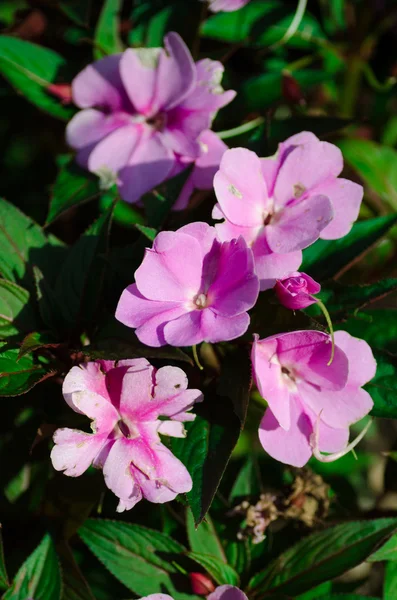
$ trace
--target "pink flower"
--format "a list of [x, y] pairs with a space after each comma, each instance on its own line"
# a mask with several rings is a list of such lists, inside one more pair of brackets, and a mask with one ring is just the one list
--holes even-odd
[[318, 331], [298, 331], [274, 336], [261, 340], [256, 335], [252, 351], [252, 359], [254, 375], [260, 393], [269, 405], [259, 427], [259, 438], [265, 451], [279, 461], [298, 467], [304, 466], [313, 453], [321, 459], [320, 451], [330, 453], [343, 453], [349, 438], [349, 426], [364, 417], [371, 410], [373, 403], [368, 393], [360, 388], [376, 374], [376, 363], [371, 350], [366, 342], [341, 331], [335, 333], [335, 354], [332, 362], [328, 365], [331, 354], [331, 340], [329, 335]]
[[226, 151], [213, 181], [218, 202], [212, 214], [215, 219], [226, 219], [223, 223], [216, 225], [219, 237], [225, 242], [241, 234], [253, 250], [257, 273], [263, 290], [273, 287], [277, 279], [283, 279], [299, 268], [302, 260], [302, 249], [313, 243], [320, 236], [325, 239], [334, 239], [344, 236], [357, 218], [363, 194], [362, 186], [338, 177], [343, 167], [343, 159], [340, 150], [332, 144], [319, 141], [313, 133], [304, 132], [290, 138], [280, 145], [275, 157], [262, 159], [247, 149], [239, 148]]
[[[208, 596], [207, 595], [207, 600], [248, 600], [246, 595], [241, 590], [234, 586], [230, 585], [223, 585], [218, 587]], [[173, 598], [166, 594], [158, 593], [160, 594], [152, 594], [139, 600], [173, 600]]]
[[[50, 455], [55, 469], [73, 477], [81, 475], [92, 465], [103, 470], [106, 486], [119, 497], [118, 512], [130, 509], [143, 497], [152, 502], [163, 503], [174, 499], [177, 494], [190, 491], [192, 484], [191, 477], [184, 466], [160, 440], [159, 434], [177, 437], [185, 437], [183, 422], [194, 420], [195, 415], [188, 413], [194, 403], [202, 400], [201, 391], [187, 388], [187, 379], [185, 373], [177, 367], [168, 366], [155, 370], [145, 358], [119, 361], [97, 361], [73, 367], [64, 379], [63, 392], [65, 400], [74, 411], [85, 415], [91, 419], [92, 434], [70, 429], [58, 429], [54, 435], [55, 445]], [[159, 416], [168, 418], [160, 421]]]
[[320, 292], [321, 288], [320, 284], [318, 283], [305, 273], [297, 272], [293, 272], [290, 276], [285, 279], [277, 281], [274, 289], [279, 300], [282, 305], [292, 310], [296, 310], [303, 309], [315, 303], [317, 301], [311, 296]]
[[136, 334], [140, 341], [150, 346], [161, 346], [167, 344], [175, 346], [190, 346], [205, 341], [213, 343], [237, 338], [247, 330], [250, 321], [247, 311], [254, 306], [259, 292], [258, 278], [255, 274], [252, 253], [242, 238], [223, 243], [217, 241], [215, 229], [205, 223], [197, 222], [184, 226], [175, 232], [165, 231], [158, 234], [154, 240], [152, 249], [147, 249], [143, 262], [135, 273], [135, 283], [127, 287], [122, 294], [116, 312], [116, 318], [127, 326], [136, 328]]
[[104, 187], [117, 183], [122, 198], [129, 202], [137, 202], [142, 195], [174, 174], [180, 161], [193, 162], [203, 154], [198, 137], [211, 127], [212, 120], [218, 109], [231, 101], [235, 95], [234, 91], [223, 92], [220, 83], [224, 67], [218, 62], [207, 59], [194, 63], [188, 49], [178, 34], [170, 32], [165, 38], [165, 49], [155, 48], [127, 49], [124, 53], [107, 57], [87, 67], [73, 80], [72, 88], [74, 103], [83, 109], [72, 119], [67, 128], [67, 140], [70, 146], [78, 150], [77, 162], [100, 176]]
[[209, 0], [209, 7], [212, 12], [231, 12], [239, 9], [247, 4], [251, 0]]

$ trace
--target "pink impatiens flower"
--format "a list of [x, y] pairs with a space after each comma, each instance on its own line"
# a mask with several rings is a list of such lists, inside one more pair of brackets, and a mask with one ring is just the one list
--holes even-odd
[[261, 159], [254, 153], [244, 148], [229, 149], [223, 156], [220, 167], [213, 181], [218, 202], [212, 214], [215, 219], [226, 219], [216, 226], [219, 237], [225, 241], [242, 235], [253, 250], [257, 273], [263, 290], [273, 287], [277, 279], [283, 279], [299, 268], [302, 260], [302, 250], [321, 237], [325, 239], [336, 239], [347, 234], [357, 217], [363, 194], [363, 187], [346, 179], [337, 178], [343, 167], [343, 158], [339, 148], [329, 143], [319, 141], [313, 133], [303, 132], [288, 139], [280, 145], [276, 157]]
[[223, 243], [219, 242], [214, 228], [205, 223], [197, 222], [184, 226], [175, 232], [167, 231], [160, 232], [154, 240], [152, 249], [147, 249], [142, 263], [135, 273], [135, 283], [127, 287], [122, 294], [116, 312], [116, 318], [125, 325], [136, 328], [136, 334], [140, 341], [150, 346], [161, 346], [167, 344], [175, 346], [192, 346], [204, 341], [213, 343], [237, 338], [246, 332], [250, 321], [247, 311], [255, 305], [259, 291], [259, 282], [254, 270], [253, 256], [242, 237]]
[[372, 398], [361, 387], [375, 376], [376, 362], [369, 346], [365, 341], [355, 338], [343, 331], [335, 332], [335, 353], [332, 361], [329, 365], [332, 348], [330, 335], [317, 331], [298, 331], [276, 335], [259, 341], [257, 335], [252, 350], [253, 373], [260, 393], [269, 405], [259, 427], [259, 438], [265, 451], [279, 461], [298, 467], [305, 465], [313, 453], [321, 460], [320, 452], [339, 453], [346, 449], [349, 436], [349, 426], [366, 416], [373, 406]]
[[[181, 161], [186, 165], [193, 162], [203, 154], [198, 137], [209, 129], [216, 112], [234, 98], [235, 91], [223, 92], [220, 83], [223, 71], [221, 63], [205, 58], [195, 64], [188, 49], [178, 34], [171, 32], [165, 38], [165, 48], [127, 49], [124, 53], [106, 57], [84, 69], [72, 82], [73, 101], [82, 109], [67, 126], [67, 140], [70, 146], [78, 150], [77, 161], [90, 171], [99, 175], [104, 187], [117, 183], [122, 198], [129, 202], [137, 202], [142, 195], [180, 170]], [[204, 144], [217, 144], [218, 138], [213, 137]], [[194, 185], [201, 187], [198, 177]]]
[[[223, 585], [216, 588], [211, 594], [207, 596], [207, 600], [248, 600], [246, 595], [238, 588], [234, 586], [230, 585]], [[141, 600], [174, 600], [170, 595], [159, 593], [160, 594], [155, 593], [140, 599]]]
[[292, 310], [298, 310], [303, 309], [317, 302], [316, 299], [311, 296], [318, 293], [321, 291], [321, 285], [318, 283], [305, 273], [297, 272], [293, 272], [286, 279], [278, 280], [274, 288], [278, 299], [283, 306]]
[[92, 434], [70, 429], [58, 429], [54, 435], [55, 445], [50, 455], [55, 469], [73, 477], [81, 475], [92, 465], [103, 470], [106, 486], [119, 497], [118, 512], [130, 509], [143, 497], [152, 502], [163, 503], [174, 499], [177, 494], [190, 491], [192, 484], [191, 477], [184, 466], [160, 440], [159, 434], [177, 437], [185, 437], [183, 422], [194, 420], [195, 415], [188, 412], [194, 403], [202, 400], [202, 393], [196, 389], [187, 389], [187, 377], [180, 368], [168, 366], [156, 370], [145, 358], [115, 362], [109, 361], [96, 361], [73, 367], [64, 379], [63, 392], [65, 400], [74, 411], [85, 415], [91, 419]]
[[[235, 11], [246, 5], [250, 0], [209, 0], [209, 7], [212, 12], [230, 12]], [[203, 0], [206, 1], [208, 0]]]

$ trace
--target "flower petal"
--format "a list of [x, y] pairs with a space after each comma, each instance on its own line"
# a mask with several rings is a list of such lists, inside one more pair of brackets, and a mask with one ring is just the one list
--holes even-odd
[[363, 196], [363, 187], [356, 183], [342, 178], [338, 178], [332, 182], [318, 186], [316, 189], [316, 194], [323, 194], [330, 198], [333, 207], [334, 215], [333, 219], [321, 233], [320, 236], [323, 239], [337, 239], [346, 235], [351, 229], [353, 223], [357, 220]]
[[287, 206], [279, 213], [274, 218], [266, 228], [266, 235], [268, 244], [270, 248], [274, 252], [283, 254], [303, 249], [310, 245], [318, 239], [322, 230], [330, 223], [333, 217], [333, 211], [332, 204], [328, 197], [322, 195], [307, 198], [295, 205]]
[[106, 486], [121, 500], [117, 508], [117, 512], [131, 509], [142, 497], [139, 487], [134, 479], [131, 468], [131, 451], [132, 441], [121, 438], [114, 443], [104, 464], [103, 471]]
[[291, 404], [290, 408], [291, 418], [290, 426], [288, 431], [281, 428], [277, 420], [269, 407], [266, 411], [259, 426], [259, 438], [262, 446], [269, 455], [279, 461], [297, 467], [303, 467], [308, 461], [313, 453], [310, 444], [310, 436], [313, 431], [311, 420], [302, 408], [299, 402], [295, 399], [291, 399]]
[[116, 54], [104, 58], [94, 63], [89, 65], [76, 76], [72, 83], [72, 93], [74, 103], [81, 108], [86, 108], [98, 106], [108, 108], [114, 111], [120, 110], [128, 105], [120, 76], [119, 67], [122, 54]]
[[374, 357], [370, 346], [366, 341], [352, 336], [348, 333], [344, 331], [339, 331], [335, 333], [335, 342], [340, 349], [345, 353], [349, 361], [348, 385], [361, 387], [370, 381], [376, 375], [376, 361]]
[[247, 596], [241, 590], [234, 586], [230, 585], [223, 585], [218, 587], [208, 596], [207, 595], [207, 600], [248, 600]]
[[128, 163], [132, 154], [140, 141], [141, 134], [141, 130], [140, 126], [130, 124], [121, 127], [110, 133], [97, 144], [89, 155], [88, 162], [88, 167], [91, 172], [96, 173], [105, 168], [116, 173]]
[[192, 310], [165, 324], [163, 331], [164, 337], [167, 343], [173, 346], [192, 346], [200, 343], [205, 339], [203, 330], [202, 329], [202, 317], [205, 310]]
[[[202, 263], [202, 253], [199, 243], [192, 236], [179, 232], [162, 231], [158, 234], [154, 241], [152, 250], [147, 250], [142, 264], [135, 273], [135, 280], [140, 293], [149, 299], [159, 301], [171, 301], [181, 302], [193, 299], [194, 295], [198, 293], [201, 281]], [[183, 266], [180, 260], [183, 256]]]
[[51, 452], [51, 459], [54, 469], [58, 471], [64, 471], [64, 475], [75, 477], [82, 475], [95, 460], [96, 456], [100, 453], [102, 447], [106, 444], [107, 436], [103, 436], [90, 434], [71, 429], [66, 428], [55, 430], [54, 439], [55, 445]]
[[250, 319], [249, 315], [245, 312], [241, 314], [231, 317], [224, 316], [216, 313], [210, 309], [206, 309], [203, 311], [202, 325], [202, 329], [205, 335], [204, 340], [210, 343], [215, 343], [235, 339], [243, 335], [249, 327]]
[[262, 225], [268, 200], [266, 185], [262, 174], [260, 158], [253, 152], [240, 147], [225, 152], [222, 158], [219, 170], [214, 177], [214, 187], [216, 196], [222, 211], [228, 220], [237, 225], [249, 227]]

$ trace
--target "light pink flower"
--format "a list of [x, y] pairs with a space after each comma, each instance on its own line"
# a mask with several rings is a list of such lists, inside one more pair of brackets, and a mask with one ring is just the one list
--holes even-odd
[[[177, 437], [185, 437], [183, 422], [194, 420], [195, 415], [188, 412], [195, 402], [201, 401], [202, 397], [200, 390], [186, 388], [188, 384], [185, 373], [177, 367], [167, 366], [156, 370], [143, 358], [115, 362], [109, 361], [90, 362], [72, 368], [65, 378], [63, 385], [63, 393], [65, 400], [74, 411], [85, 415], [92, 420], [92, 434], [70, 429], [58, 429], [54, 435], [55, 445], [50, 455], [55, 469], [73, 477], [81, 475], [92, 465], [103, 470], [106, 485], [120, 500], [117, 511], [129, 510], [143, 497], [152, 502], [163, 503], [174, 499], [178, 493], [189, 492], [192, 486], [191, 477], [184, 466], [160, 440], [159, 434]], [[158, 417], [168, 417], [164, 421]]]
[[231, 12], [239, 9], [247, 4], [251, 0], [209, 0], [209, 7], [212, 12]]
[[253, 250], [257, 273], [263, 290], [274, 286], [277, 279], [282, 279], [298, 269], [302, 260], [302, 250], [321, 237], [325, 239], [336, 239], [347, 234], [358, 215], [363, 193], [362, 186], [338, 177], [343, 167], [343, 158], [339, 149], [330, 143], [320, 142], [313, 133], [303, 132], [288, 139], [280, 145], [276, 157], [261, 159], [254, 153], [244, 148], [228, 150], [223, 156], [220, 167], [213, 181], [218, 202], [212, 214], [215, 219], [226, 219], [223, 223], [216, 225], [219, 237], [224, 241], [242, 235]]
[[322, 286], [305, 273], [297, 272], [293, 272], [286, 279], [278, 280], [274, 288], [279, 301], [284, 306], [292, 310], [298, 310], [303, 309], [315, 303], [316, 301], [312, 296], [320, 292]]
[[127, 326], [136, 328], [136, 334], [140, 341], [150, 346], [161, 346], [167, 344], [175, 346], [190, 346], [205, 341], [213, 343], [237, 338], [247, 330], [250, 321], [247, 311], [254, 306], [259, 292], [258, 278], [255, 274], [252, 253], [242, 238], [223, 243], [217, 241], [215, 229], [205, 223], [197, 222], [182, 227], [176, 232], [166, 231], [159, 233], [154, 240], [152, 249], [147, 249], [143, 262], [135, 273], [135, 283], [127, 287], [122, 294], [116, 312], [116, 318]]
[[349, 426], [361, 419], [371, 410], [373, 403], [368, 393], [361, 387], [375, 376], [376, 363], [371, 350], [366, 342], [341, 331], [335, 333], [335, 352], [333, 360], [329, 365], [332, 345], [330, 335], [317, 331], [297, 331], [273, 336], [260, 341], [256, 335], [252, 351], [253, 372], [260, 393], [269, 405], [259, 427], [259, 438], [266, 452], [279, 461], [298, 467], [304, 466], [314, 452], [338, 453], [345, 449], [349, 436]]
[[[223, 585], [218, 587], [208, 596], [207, 595], [207, 600], [248, 600], [246, 595], [241, 590], [234, 586], [230, 585]], [[139, 600], [173, 600], [173, 598], [166, 594], [160, 594], [152, 594]]]
[[124, 53], [107, 57], [86, 67], [72, 82], [73, 100], [82, 110], [72, 119], [67, 128], [67, 140], [70, 146], [78, 150], [77, 159], [80, 164], [100, 176], [104, 187], [117, 183], [122, 198], [129, 202], [137, 202], [141, 196], [172, 175], [182, 159], [191, 163], [201, 156], [202, 152], [198, 137], [211, 127], [212, 120], [217, 111], [235, 97], [235, 91], [223, 92], [220, 83], [223, 71], [221, 63], [207, 59], [194, 63], [188, 49], [178, 34], [170, 32], [165, 38], [165, 49], [127, 49]]

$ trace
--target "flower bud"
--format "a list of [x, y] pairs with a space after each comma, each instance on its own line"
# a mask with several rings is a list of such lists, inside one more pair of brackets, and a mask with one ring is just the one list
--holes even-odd
[[61, 100], [61, 103], [65, 105], [72, 103], [72, 89], [70, 84], [51, 84], [47, 87], [47, 91]]
[[304, 273], [294, 272], [289, 277], [282, 280], [278, 280], [274, 288], [279, 301], [283, 306], [292, 310], [304, 309], [317, 301], [311, 297], [312, 295], [320, 292], [321, 288], [320, 284], [313, 280], [311, 277]]
[[300, 86], [298, 82], [288, 71], [284, 70], [282, 73], [282, 93], [283, 97], [289, 104], [294, 105], [298, 105], [302, 106], [305, 105], [305, 100]]
[[194, 573], [190, 573], [190, 579], [193, 593], [198, 595], [205, 596], [214, 591], [215, 587], [211, 579], [206, 575], [202, 573], [196, 572], [192, 572]]

